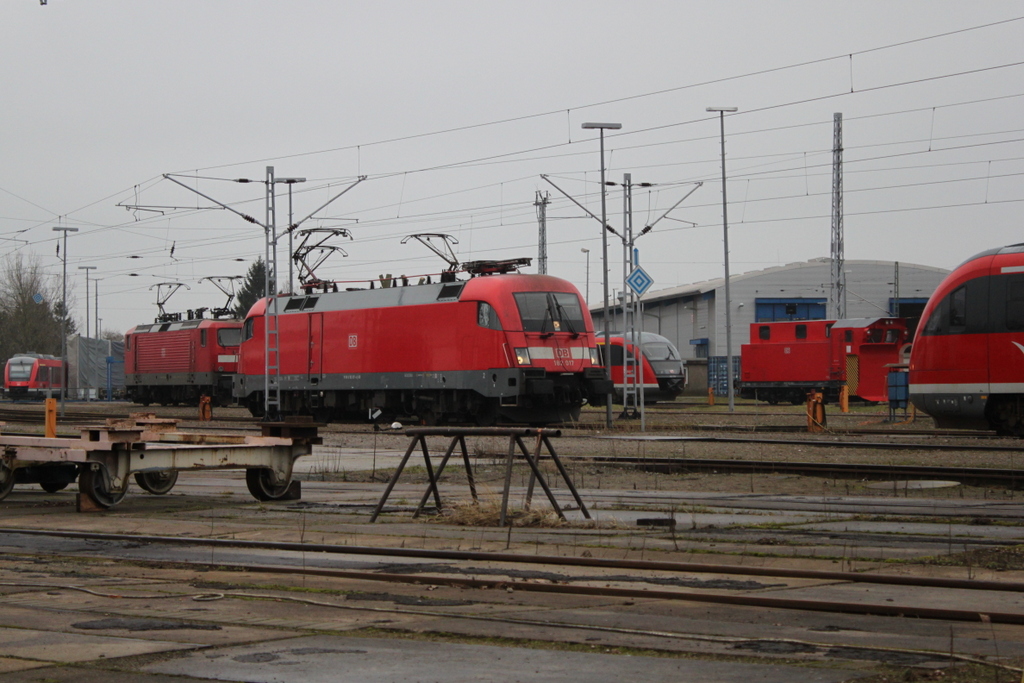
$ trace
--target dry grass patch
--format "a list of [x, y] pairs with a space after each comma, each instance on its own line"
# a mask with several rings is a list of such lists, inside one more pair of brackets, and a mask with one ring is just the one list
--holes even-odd
[[[482, 500], [478, 503], [471, 500], [456, 501], [445, 505], [436, 517], [431, 518], [431, 522], [463, 526], [499, 527], [501, 515], [501, 500]], [[526, 510], [509, 505], [506, 515], [505, 526], [541, 528], [576, 528], [585, 529], [608, 528], [618, 528], [620, 524], [614, 521], [579, 520], [562, 520], [554, 510], [546, 508]]]

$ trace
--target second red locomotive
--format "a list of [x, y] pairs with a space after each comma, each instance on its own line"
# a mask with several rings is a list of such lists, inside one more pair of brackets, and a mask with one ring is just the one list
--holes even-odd
[[850, 397], [872, 402], [887, 401], [888, 365], [899, 363], [908, 335], [905, 320], [898, 318], [883, 317], [862, 319], [789, 321], [751, 324], [751, 342], [742, 346], [740, 396], [762, 400], [773, 404], [786, 401], [796, 404], [806, 401], [808, 390], [822, 391], [827, 402], [838, 399], [842, 386], [847, 386]]
[[238, 352], [242, 323], [237, 320], [222, 320], [198, 318], [182, 321], [161, 322], [136, 326], [125, 335], [125, 383], [129, 400], [147, 406], [152, 403], [197, 405], [201, 396], [206, 395], [217, 405], [229, 405], [232, 401], [232, 377], [238, 366]]
[[254, 305], [245, 319], [234, 396], [258, 416], [265, 405], [266, 348], [271, 348], [272, 380], [279, 382], [281, 414], [310, 414], [320, 420], [415, 417], [424, 424], [451, 422], [542, 424], [576, 419], [584, 402], [602, 406], [610, 388], [598, 359], [592, 321], [574, 285], [554, 276], [507, 273], [500, 262], [474, 262], [461, 266], [474, 277], [460, 281], [451, 273], [440, 283], [327, 292], [278, 297], [277, 331], [278, 354], [266, 339], [267, 299]]

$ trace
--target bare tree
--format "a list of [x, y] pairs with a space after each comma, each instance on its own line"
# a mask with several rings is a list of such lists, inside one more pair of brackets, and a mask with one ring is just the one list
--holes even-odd
[[[67, 335], [73, 334], [77, 329], [74, 320], [67, 316], [61, 303], [61, 281], [59, 277], [47, 274], [38, 256], [18, 253], [6, 257], [0, 264], [0, 359], [7, 358], [18, 353], [31, 352], [55, 355], [61, 354], [61, 318], [65, 319]], [[69, 310], [74, 306], [74, 298], [69, 294], [67, 301]]]

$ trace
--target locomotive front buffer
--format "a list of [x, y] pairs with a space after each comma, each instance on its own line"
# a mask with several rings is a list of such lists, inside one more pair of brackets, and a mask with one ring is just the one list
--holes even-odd
[[177, 430], [177, 420], [157, 418], [145, 412], [126, 419], [108, 419], [105, 425], [83, 427], [79, 439], [0, 434], [0, 500], [6, 497], [16, 483], [38, 483], [48, 492], [59, 491], [77, 479], [79, 490], [79, 511], [111, 508], [125, 498], [131, 474], [140, 487], [153, 494], [165, 494], [173, 488], [180, 470], [245, 469], [247, 488], [256, 499], [262, 501], [299, 499], [299, 482], [292, 479], [293, 464], [297, 458], [311, 454], [313, 446], [322, 443], [313, 422], [263, 423], [261, 436], [183, 432]]

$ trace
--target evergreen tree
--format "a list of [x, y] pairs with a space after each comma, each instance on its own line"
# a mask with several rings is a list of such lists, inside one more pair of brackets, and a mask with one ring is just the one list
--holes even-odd
[[266, 272], [265, 263], [261, 257], [250, 265], [241, 287], [236, 293], [234, 311], [237, 318], [244, 318], [253, 304], [264, 296]]

